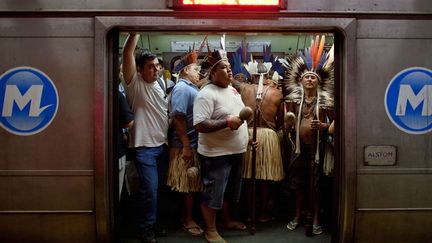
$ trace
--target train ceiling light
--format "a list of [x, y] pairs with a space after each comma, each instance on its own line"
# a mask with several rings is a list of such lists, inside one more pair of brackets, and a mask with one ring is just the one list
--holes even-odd
[[279, 10], [285, 8], [285, 0], [172, 0], [172, 6], [174, 9], [185, 10], [210, 10], [231, 9], [235, 10], [236, 9], [243, 10], [247, 9], [252, 10]]

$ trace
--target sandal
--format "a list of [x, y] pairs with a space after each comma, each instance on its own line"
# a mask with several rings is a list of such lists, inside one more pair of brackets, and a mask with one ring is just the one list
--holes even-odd
[[319, 225], [315, 225], [314, 223], [313, 228], [313, 233], [314, 235], [318, 235], [323, 233], [322, 227]]
[[200, 226], [196, 225], [187, 226], [183, 225], [183, 230], [184, 230], [188, 233], [193, 236], [199, 236], [203, 235], [204, 231], [202, 230]]
[[292, 231], [296, 229], [298, 226], [299, 222], [297, 222], [297, 221], [293, 219], [294, 220], [292, 220], [288, 223], [286, 227], [290, 230]]

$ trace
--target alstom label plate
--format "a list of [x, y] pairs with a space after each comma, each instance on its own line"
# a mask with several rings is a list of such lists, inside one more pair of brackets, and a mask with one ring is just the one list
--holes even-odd
[[364, 151], [364, 161], [365, 165], [385, 166], [390, 165], [395, 165], [396, 163], [396, 157], [397, 151], [395, 146], [387, 145], [380, 145], [378, 146], [365, 146]]

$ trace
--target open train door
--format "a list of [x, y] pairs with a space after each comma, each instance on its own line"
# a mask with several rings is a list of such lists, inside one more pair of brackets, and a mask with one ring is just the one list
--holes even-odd
[[351, 18], [319, 18], [297, 17], [285, 17], [281, 15], [264, 13], [257, 15], [233, 10], [222, 13], [210, 12], [204, 12], [196, 14], [192, 17], [188, 14], [177, 12], [166, 14], [161, 13], [156, 16], [128, 17], [96, 17], [95, 22], [95, 129], [95, 182], [97, 233], [100, 241], [108, 241], [117, 237], [118, 227], [118, 195], [116, 183], [118, 179], [117, 171], [118, 167], [118, 161], [115, 155], [116, 151], [115, 134], [118, 125], [114, 118], [117, 114], [115, 99], [117, 86], [119, 49], [119, 42], [121, 34], [129, 31], [159, 33], [178, 33], [203, 34], [207, 32], [218, 33], [254, 33], [258, 35], [265, 35], [291, 33], [330, 33], [334, 36], [335, 52], [335, 110], [336, 115], [335, 172], [333, 186], [333, 213], [331, 227], [331, 242], [348, 242], [352, 240], [353, 234], [356, 186], [355, 188], [355, 150], [356, 146], [355, 131], [355, 123], [356, 119], [354, 90], [355, 86], [352, 81], [355, 76], [355, 52], [356, 20]]

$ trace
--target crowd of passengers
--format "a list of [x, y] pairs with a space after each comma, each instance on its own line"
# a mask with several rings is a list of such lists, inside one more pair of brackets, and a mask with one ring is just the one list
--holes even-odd
[[[320, 182], [323, 174], [331, 174], [332, 168], [329, 146], [329, 139], [334, 132], [333, 121], [334, 92], [333, 85], [333, 51], [324, 52], [324, 37], [317, 36], [306, 50], [281, 58], [272, 57], [270, 46], [264, 46], [263, 60], [257, 61], [247, 52], [247, 43], [243, 42], [241, 47], [229, 56], [223, 47], [224, 37], [221, 38], [221, 49], [211, 50], [203, 44], [199, 50], [191, 50], [175, 63], [172, 74], [178, 76], [175, 83], [168, 79], [167, 71], [162, 70], [158, 58], [151, 52], [137, 48], [139, 33], [129, 33], [123, 48], [120, 84], [122, 89], [119, 95], [120, 146], [125, 148], [120, 150], [120, 191], [123, 184], [126, 146], [129, 150], [139, 178], [139, 184], [136, 194], [136, 225], [142, 242], [157, 242], [157, 237], [166, 235], [166, 231], [157, 225], [158, 188], [165, 185], [181, 195], [183, 204], [181, 221], [183, 229], [192, 236], [203, 236], [207, 242], [220, 243], [226, 242], [217, 229], [248, 230], [247, 222], [270, 222], [273, 218], [271, 212], [276, 196], [273, 185], [283, 181], [295, 195], [295, 214], [286, 226], [288, 230], [296, 230], [300, 222], [305, 222], [306, 235], [320, 235], [323, 231], [320, 222]], [[239, 202], [242, 190], [246, 196], [243, 207], [247, 209], [247, 217], [240, 219], [234, 217], [230, 205]], [[200, 206], [203, 224], [193, 217], [196, 205]], [[305, 220], [300, 218], [305, 207]], [[128, 135], [127, 140], [122, 139], [126, 130]], [[255, 204], [255, 200], [261, 201], [258, 208]], [[259, 192], [255, 197], [255, 190]]]

